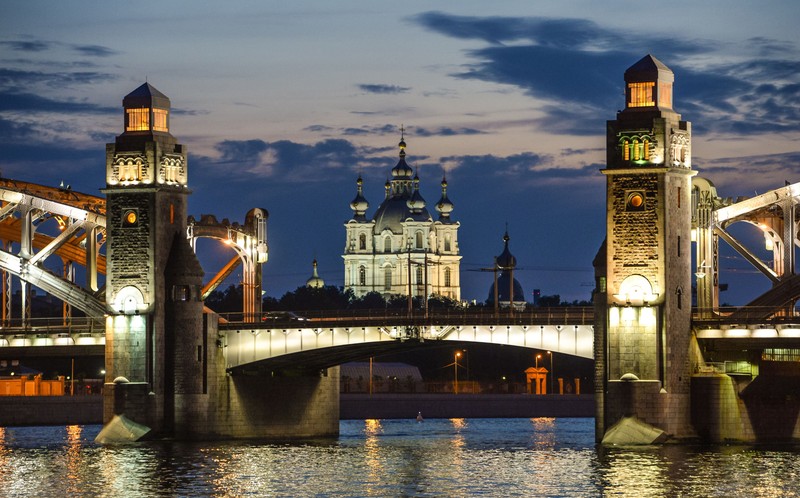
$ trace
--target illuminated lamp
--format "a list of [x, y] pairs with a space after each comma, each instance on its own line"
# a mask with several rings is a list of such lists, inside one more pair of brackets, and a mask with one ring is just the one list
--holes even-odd
[[124, 209], [122, 217], [122, 226], [125, 228], [131, 228], [139, 226], [139, 221], [138, 210], [133, 208], [129, 209]]

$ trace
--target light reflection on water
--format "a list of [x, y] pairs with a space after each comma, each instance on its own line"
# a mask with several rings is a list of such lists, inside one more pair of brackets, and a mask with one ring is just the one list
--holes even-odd
[[0, 493], [4, 496], [347, 496], [584, 496], [763, 496], [798, 496], [800, 485], [800, 448], [796, 446], [759, 447], [745, 446], [658, 446], [639, 448], [596, 448], [593, 441], [594, 420], [538, 418], [534, 419], [455, 419], [342, 421], [339, 439], [278, 444], [259, 441], [201, 443], [157, 442], [105, 447], [92, 443], [100, 426], [0, 428]]

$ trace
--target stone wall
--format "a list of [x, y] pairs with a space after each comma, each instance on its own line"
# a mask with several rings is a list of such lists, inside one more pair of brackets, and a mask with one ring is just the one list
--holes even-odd
[[40, 397], [28, 396], [2, 396], [0, 400], [0, 426], [21, 426], [98, 424], [102, 422], [103, 414], [103, 400], [101, 396], [44, 396]]

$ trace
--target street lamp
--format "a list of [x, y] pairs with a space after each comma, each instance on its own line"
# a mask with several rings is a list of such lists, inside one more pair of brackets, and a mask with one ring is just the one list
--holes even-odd
[[535, 360], [536, 358], [536, 368], [538, 372], [539, 365], [539, 361], [542, 357], [542, 355], [541, 354], [537, 354]]
[[458, 394], [458, 371], [457, 369], [459, 365], [458, 364], [458, 359], [461, 355], [461, 351], [457, 351], [454, 356], [454, 394]]
[[551, 351], [547, 351], [547, 353], [550, 357], [550, 362], [551, 366], [550, 373], [550, 393], [553, 394], [553, 382], [554, 376], [553, 363], [553, 359], [554, 355]]

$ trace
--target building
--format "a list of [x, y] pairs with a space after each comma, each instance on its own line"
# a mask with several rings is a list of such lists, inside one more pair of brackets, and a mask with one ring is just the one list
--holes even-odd
[[306, 282], [306, 287], [319, 289], [325, 286], [324, 280], [318, 275], [318, 264], [316, 259], [314, 259], [312, 264], [313, 266], [313, 271], [312, 275]]
[[516, 259], [511, 253], [509, 249], [509, 242], [510, 238], [506, 229], [503, 237], [504, 243], [504, 249], [502, 253], [495, 258], [495, 264], [494, 271], [495, 279], [490, 287], [487, 302], [493, 304], [497, 302], [500, 307], [509, 308], [513, 302], [513, 309], [524, 310], [526, 303], [524, 296], [524, 291], [520, 283], [513, 275], [517, 264]]
[[437, 295], [460, 301], [460, 256], [457, 236], [460, 223], [450, 218], [454, 207], [447, 195], [447, 183], [444, 177], [441, 184], [441, 197], [435, 206], [439, 218], [434, 221], [419, 190], [420, 178], [406, 162], [405, 141], [401, 138], [398, 164], [391, 170], [391, 179], [385, 183], [385, 198], [371, 217], [366, 217], [369, 204], [363, 194], [363, 181], [360, 175], [357, 180], [357, 195], [350, 204], [354, 217], [346, 223], [346, 241], [344, 253], [344, 288], [352, 289], [357, 298], [371, 292], [378, 292], [385, 298], [400, 295], [422, 297]]

